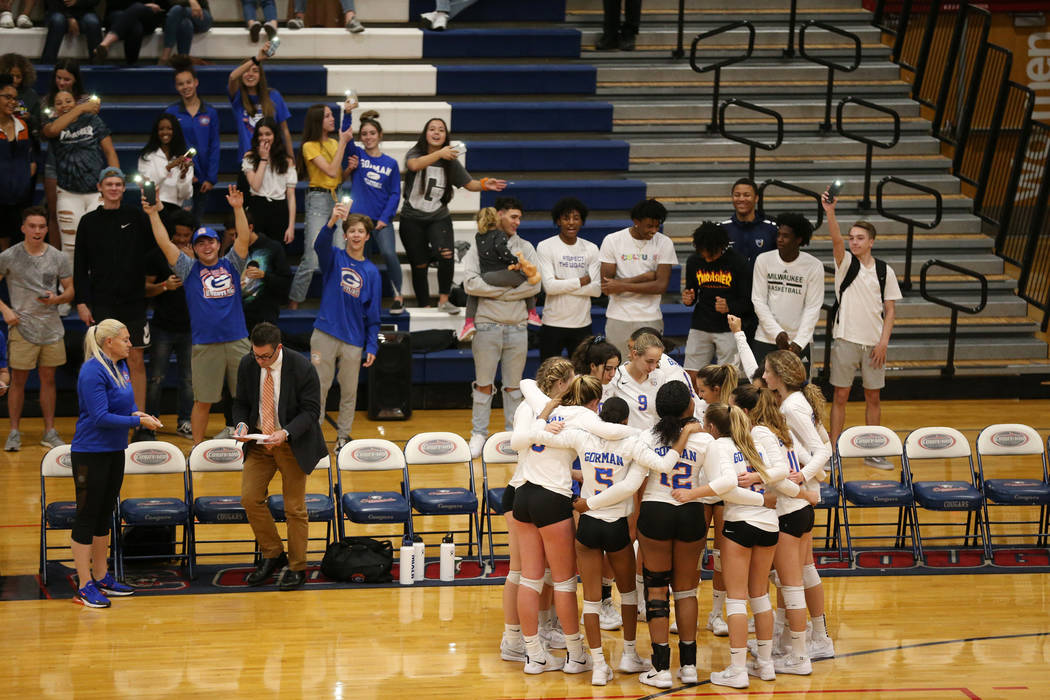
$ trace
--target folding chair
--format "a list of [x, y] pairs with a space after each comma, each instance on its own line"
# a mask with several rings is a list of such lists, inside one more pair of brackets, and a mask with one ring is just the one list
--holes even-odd
[[[983, 429], [978, 436], [976, 446], [979, 484], [984, 497], [984, 513], [989, 549], [994, 549], [993, 538], [1021, 538], [1035, 535], [1035, 547], [1046, 547], [1050, 541], [1050, 472], [1048, 468], [1047, 452], [1037, 431], [1025, 424], [994, 424]], [[989, 508], [1003, 506], [1028, 509], [1038, 505], [1038, 520], [1010, 520], [990, 521]], [[1011, 457], [1009, 471], [1018, 475], [1010, 478], [987, 478], [984, 460], [988, 457]], [[1016, 465], [1021, 456], [1039, 455], [1042, 469], [1041, 479], [1019, 476], [1023, 473], [1034, 474], [1035, 470], [1029, 467], [1022, 472]], [[992, 525], [1032, 525], [1036, 525], [1034, 533], [1006, 533], [996, 536], [991, 533]], [[1007, 469], [996, 469], [1001, 473]]]
[[[504, 464], [517, 464], [518, 460], [517, 452], [510, 447], [511, 432], [506, 431], [493, 434], [487, 440], [484, 446], [482, 457], [482, 465], [483, 479], [481, 513], [484, 520], [483, 526], [488, 534], [489, 556], [489, 564], [490, 570], [494, 570], [495, 566], [494, 555], [494, 534], [508, 534], [505, 529], [496, 533], [493, 528], [492, 515], [503, 516], [502, 500], [505, 491], [504, 487], [490, 488], [489, 479], [489, 465]], [[508, 547], [508, 544], [500, 544], [499, 547]]]
[[[450, 528], [431, 531], [413, 531], [418, 535], [450, 533], [465, 533], [469, 536], [467, 557], [473, 557], [475, 535], [478, 541], [477, 558], [479, 569], [484, 570], [481, 548], [481, 530], [479, 512], [479, 502], [475, 488], [473, 464], [467, 442], [457, 434], [449, 432], [427, 432], [414, 435], [405, 446], [406, 472], [406, 489], [409, 494], [409, 503], [416, 515], [426, 517], [463, 515], [468, 516], [468, 529], [457, 530]], [[412, 471], [435, 471], [434, 467], [448, 467], [444, 471], [450, 471], [457, 465], [461, 465], [465, 470], [464, 486], [410, 488], [409, 481]]]
[[[968, 546], [972, 538], [973, 546], [977, 546], [979, 537], [985, 559], [992, 559], [986, 534], [983, 507], [984, 502], [978, 483], [969, 442], [959, 431], [948, 427], [933, 426], [914, 429], [905, 439], [904, 468], [915, 497], [912, 506], [915, 519], [915, 529], [922, 553], [923, 541], [958, 539], [953, 535], [922, 536], [916, 509], [943, 512], [963, 512], [967, 514], [963, 542], [963, 546]], [[915, 463], [924, 460], [964, 459], [968, 462], [969, 481], [953, 480], [915, 481]], [[944, 527], [950, 523], [938, 522], [938, 527]], [[951, 471], [950, 464], [946, 470]]]
[[840, 505], [841, 499], [834, 468], [828, 470], [828, 481], [819, 483], [820, 493], [820, 500], [815, 507], [815, 511], [825, 511], [826, 519], [823, 525], [818, 525], [814, 527], [822, 527], [825, 531], [823, 551], [829, 552], [834, 548], [837, 552], [837, 557], [840, 561], [843, 557], [842, 527], [840, 519], [841, 515]]
[[[175, 552], [174, 527], [182, 527], [182, 553], [179, 557], [193, 577], [192, 562], [189, 553], [189, 509], [185, 499], [166, 496], [127, 498], [118, 502], [115, 565], [117, 578], [124, 579], [126, 561], [172, 559], [171, 554], [128, 554], [125, 550], [124, 536], [127, 528], [172, 526], [171, 550]], [[181, 450], [170, 443], [159, 441], [132, 442], [125, 451], [125, 476], [124, 489], [128, 486], [127, 476], [177, 474], [179, 478], [179, 491], [185, 498], [186, 460]]]
[[[48, 482], [57, 487], [59, 479], [68, 484], [67, 491], [74, 488], [72, 467], [69, 444], [51, 448], [42, 458], [40, 466], [40, 532], [39, 571], [42, 585], [47, 586], [47, 561], [67, 562], [72, 560], [70, 546], [68, 540], [60, 545], [48, 544], [48, 532], [55, 530], [71, 530], [76, 515], [76, 501], [55, 501], [49, 503], [46, 489]], [[49, 560], [47, 555], [49, 550], [63, 550], [71, 556], [67, 558]]]
[[[329, 543], [334, 539], [336, 509], [334, 495], [331, 464], [331, 457], [327, 455], [318, 461], [311, 476], [323, 472], [327, 480], [327, 493], [307, 493], [305, 499], [308, 519], [308, 523], [326, 523], [326, 537], [308, 537], [308, 551], [319, 551], [323, 554]], [[284, 503], [284, 498], [282, 494], [269, 495], [267, 502], [271, 515], [275, 522], [286, 522]], [[324, 541], [324, 547], [319, 550], [309, 550], [310, 541]]]
[[[343, 539], [345, 535], [343, 518], [355, 523], [366, 525], [375, 525], [387, 523], [402, 523], [402, 533], [378, 536], [396, 537], [395, 547], [406, 534], [412, 535], [411, 509], [405, 491], [407, 480], [405, 457], [400, 448], [392, 442], [382, 439], [358, 439], [350, 442], [339, 451], [337, 460], [336, 493], [340, 509], [339, 522], [339, 538]], [[399, 491], [353, 490], [343, 484], [344, 471], [349, 482], [351, 473], [355, 475], [361, 472], [397, 472], [400, 478]]]
[[[894, 547], [903, 550], [905, 535], [910, 533], [912, 554], [917, 563], [921, 557], [921, 546], [917, 537], [913, 512], [914, 497], [902, 462], [899, 480], [846, 480], [844, 460], [880, 457], [903, 459], [903, 446], [896, 433], [882, 426], [855, 426], [844, 431], [838, 438], [833, 457], [840, 493], [843, 524], [846, 536], [848, 554], [851, 562], [856, 561], [853, 540], [886, 540], [890, 535], [854, 535], [852, 529], [859, 528], [895, 526]], [[850, 522], [850, 509], [894, 508], [898, 511], [896, 521], [869, 522]]]
[[[243, 452], [238, 441], [231, 439], [205, 440], [193, 448], [189, 457], [189, 469], [186, 474], [186, 502], [192, 504], [191, 531], [191, 559], [195, 568], [198, 558], [206, 556], [232, 556], [251, 555], [254, 562], [258, 557], [258, 548], [254, 536], [250, 538], [200, 539], [197, 531], [202, 525], [226, 526], [238, 524], [248, 525], [247, 514], [241, 504], [239, 484], [236, 495], [194, 496], [194, 478], [207, 479], [206, 474], [225, 472], [243, 472]], [[251, 550], [240, 551], [198, 552], [198, 544], [242, 544], [251, 543]]]

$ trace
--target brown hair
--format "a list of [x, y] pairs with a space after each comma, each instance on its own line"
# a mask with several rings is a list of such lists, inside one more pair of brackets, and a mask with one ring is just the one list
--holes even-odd
[[364, 225], [367, 234], [371, 234], [374, 228], [374, 224], [371, 218], [365, 215], [357, 213], [349, 214], [343, 225], [344, 232], [347, 231], [350, 225], [360, 223]]
[[826, 403], [823, 394], [817, 386], [807, 380], [805, 367], [799, 357], [791, 351], [785, 350], [778, 350], [767, 355], [765, 360], [770, 370], [778, 376], [788, 390], [792, 392], [801, 391], [813, 411], [816, 423], [822, 423]]
[[871, 240], [875, 240], [876, 236], [876, 228], [872, 223], [866, 220], [859, 220], [853, 224], [850, 228], [859, 228], [866, 231], [871, 239]]
[[578, 375], [574, 379], [562, 400], [561, 404], [565, 406], [584, 406], [596, 400], [600, 400], [603, 392], [602, 383], [596, 378], [589, 375]]
[[542, 362], [537, 371], [535, 378], [538, 388], [545, 394], [549, 394], [556, 383], [573, 377], [573, 368], [572, 363], [565, 358], [560, 356], [549, 357]]
[[702, 380], [706, 386], [714, 388], [719, 388], [720, 392], [719, 396], [722, 401], [726, 401], [731, 393], [737, 388], [739, 380], [739, 376], [735, 365], [716, 365], [712, 364], [704, 367], [697, 372], [698, 379]]
[[748, 417], [741, 408], [721, 403], [708, 405], [704, 420], [714, 426], [720, 436], [730, 437], [748, 462], [761, 476], [764, 482], [768, 482], [766, 466], [752, 439], [750, 432], [751, 423]]
[[792, 447], [793, 442], [785, 419], [779, 408], [777, 399], [771, 390], [750, 385], [738, 387], [732, 391], [732, 397], [736, 405], [748, 412], [752, 424], [765, 426], [773, 432], [784, 444], [788, 448]]
[[656, 335], [649, 333], [643, 333], [633, 340], [633, 354], [641, 356], [647, 350], [652, 347], [656, 347], [660, 348], [661, 352], [664, 350], [665, 346], [660, 338]]

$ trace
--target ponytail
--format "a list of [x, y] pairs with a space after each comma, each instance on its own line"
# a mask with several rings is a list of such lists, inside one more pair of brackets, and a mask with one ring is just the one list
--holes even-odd
[[105, 340], [117, 337], [127, 327], [116, 319], [106, 319], [87, 329], [84, 341], [84, 361], [94, 358], [100, 363], [118, 386], [122, 388], [126, 386], [127, 382], [123, 375], [117, 372], [113, 362], [103, 353], [102, 346]]
[[601, 382], [597, 378], [587, 375], [581, 375], [574, 378], [568, 390], [562, 400], [561, 405], [566, 406], [585, 406], [588, 404], [601, 399], [603, 390]]
[[792, 448], [793, 442], [785, 418], [780, 410], [775, 394], [771, 390], [750, 385], [738, 387], [731, 394], [734, 404], [747, 412], [753, 425], [760, 425], [768, 428], [780, 439], [787, 448]]
[[761, 475], [763, 482], [767, 482], [766, 471], [766, 466], [754, 443], [750, 433], [751, 423], [747, 416], [741, 408], [721, 403], [709, 405], [705, 414], [705, 420], [715, 428], [721, 437], [730, 437], [749, 464]]
[[536, 373], [535, 380], [539, 389], [545, 394], [549, 396], [555, 384], [560, 381], [564, 381], [573, 377], [573, 371], [572, 364], [565, 358], [558, 356], [548, 358], [542, 362]]
[[826, 403], [820, 388], [808, 381], [805, 368], [800, 358], [792, 352], [787, 350], [779, 350], [766, 355], [766, 364], [779, 378], [789, 392], [800, 391], [812, 409], [814, 417], [814, 422], [818, 425], [822, 424]]
[[739, 374], [734, 364], [716, 365], [711, 364], [706, 366], [699, 371], [697, 376], [709, 387], [718, 387], [720, 391], [719, 397], [722, 402], [727, 401], [730, 394], [737, 388], [739, 381]]

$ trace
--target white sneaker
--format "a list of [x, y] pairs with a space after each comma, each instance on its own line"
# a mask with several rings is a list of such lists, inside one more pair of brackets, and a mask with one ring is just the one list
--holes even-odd
[[748, 633], [753, 634], [755, 633], [755, 626], [754, 617], [748, 617]]
[[677, 677], [684, 683], [689, 683], [693, 684], [698, 683], [698, 674], [695, 665], [682, 665], [677, 672]]
[[472, 458], [476, 459], [481, 457], [487, 438], [487, 436], [479, 433], [472, 433], [468, 444], [471, 455]]
[[571, 674], [576, 674], [585, 672], [594, 668], [593, 659], [589, 654], [585, 653], [584, 659], [580, 661], [569, 658], [567, 660], [564, 664], [562, 669], [564, 673]]
[[894, 468], [893, 464], [884, 457], [868, 457], [864, 459], [864, 464], [867, 466], [882, 470], [893, 470]]
[[622, 656], [618, 668], [621, 672], [630, 673], [639, 673], [647, 671], [651, 669], [651, 663], [649, 659], [640, 657], [636, 652], [628, 654], [624, 653]]
[[722, 616], [715, 612], [709, 614], [708, 622], [706, 628], [711, 631], [714, 636], [723, 637], [728, 636], [728, 627], [726, 622]]
[[34, 27], [32, 20], [25, 14], [20, 14], [16, 21], [16, 26], [19, 28], [26, 29]]
[[766, 681], [775, 681], [776, 679], [774, 663], [771, 661], [762, 661], [755, 657], [749, 657], [747, 661], [747, 671], [748, 675], [755, 676]]
[[455, 315], [460, 313], [461, 308], [453, 304], [449, 301], [446, 301], [439, 303], [437, 309], [450, 315]]
[[613, 679], [613, 670], [606, 664], [602, 664], [598, 665], [595, 665], [592, 672], [592, 677], [591, 684], [595, 686], [604, 686]]
[[644, 684], [663, 689], [671, 688], [673, 682], [671, 674], [669, 670], [658, 671], [653, 669], [639, 675], [639, 681]]
[[710, 678], [711, 683], [715, 685], [731, 687], [742, 689], [749, 687], [749, 680], [747, 670], [730, 666], [724, 670], [712, 672]]
[[523, 640], [518, 639], [516, 643], [505, 637], [501, 640], [500, 651], [501, 658], [506, 661], [519, 662], [525, 662], [527, 659], [525, 646]]
[[538, 633], [550, 649], [566, 649], [566, 643], [564, 634], [557, 622], [553, 621], [549, 626], [545, 627], [541, 626]]
[[566, 662], [565, 656], [553, 656], [545, 650], [543, 658], [535, 660], [526, 657], [526, 661], [523, 669], [526, 674], [537, 675], [545, 672], [561, 670], [564, 666]]
[[435, 12], [435, 15], [432, 21], [432, 29], [436, 31], [442, 31], [446, 29], [448, 24], [448, 17], [447, 13], [441, 12]]
[[433, 29], [433, 21], [436, 15], [436, 12], [432, 11], [420, 14], [420, 20], [423, 25], [424, 29]]
[[602, 601], [601, 609], [599, 613], [599, 624], [601, 629], [610, 631], [619, 629], [622, 625], [622, 616], [618, 606], [614, 603], [612, 598], [607, 598]]
[[776, 673], [799, 675], [810, 675], [812, 672], [811, 660], [805, 656], [794, 656], [788, 655], [778, 658], [774, 658], [773, 662]]
[[808, 657], [813, 661], [822, 659], [833, 658], [835, 654], [833, 642], [829, 637], [826, 636], [822, 639], [815, 638], [808, 641]]
[[14, 28], [14, 19], [13, 14], [9, 11], [5, 11], [0, 14], [0, 28]]

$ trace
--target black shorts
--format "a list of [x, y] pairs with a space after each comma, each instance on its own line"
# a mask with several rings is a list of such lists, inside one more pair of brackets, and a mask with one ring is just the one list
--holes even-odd
[[506, 514], [514, 512], [513, 511], [515, 491], [515, 487], [508, 484], [503, 493], [501, 503], [502, 513]]
[[707, 526], [702, 503], [692, 502], [677, 506], [667, 503], [655, 501], [642, 501], [637, 526], [639, 533], [650, 539], [664, 541], [675, 540], [685, 542], [694, 542], [706, 538]]
[[631, 544], [628, 522], [626, 517], [620, 518], [613, 522], [609, 522], [584, 514], [580, 517], [577, 527], [576, 540], [587, 548], [609, 552], [618, 552]]
[[804, 535], [812, 531], [815, 519], [815, 511], [813, 506], [807, 504], [805, 507], [779, 517], [779, 527], [780, 531], [797, 538], [801, 538]]
[[559, 494], [540, 486], [527, 482], [514, 490], [513, 516], [519, 522], [530, 523], [540, 528], [560, 522], [566, 519], [571, 519], [573, 509], [569, 497]]
[[101, 305], [90, 305], [92, 316], [97, 324], [108, 317], [117, 320], [124, 324], [127, 328], [132, 346], [136, 348], [147, 347], [150, 343], [150, 336], [148, 323], [146, 319], [146, 311], [144, 307], [109, 307]]
[[759, 547], [771, 547], [777, 544], [779, 537], [779, 532], [770, 532], [741, 521], [726, 521], [723, 526], [723, 536], [741, 546], [746, 548]]

